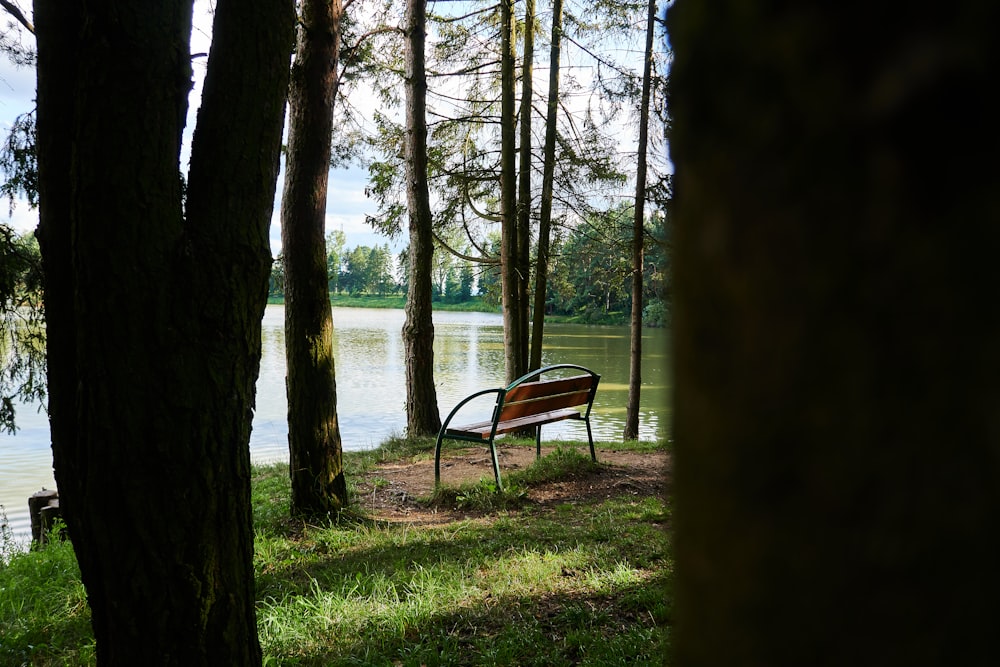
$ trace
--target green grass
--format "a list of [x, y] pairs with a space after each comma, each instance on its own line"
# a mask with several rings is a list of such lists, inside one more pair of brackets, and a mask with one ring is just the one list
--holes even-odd
[[6, 536], [0, 566], [0, 665], [89, 665], [95, 663], [95, 650], [85, 592], [70, 542], [56, 540], [43, 550], [28, 553], [13, 548]]
[[[524, 491], [536, 484], [587, 473], [593, 465], [585, 446], [578, 452], [566, 444], [534, 465], [504, 477], [513, 499], [499, 500], [486, 483], [449, 491], [453, 496], [427, 499], [428, 507], [450, 503], [470, 508], [469, 518], [433, 525], [390, 524], [357, 514], [335, 526], [298, 525], [287, 518], [289, 483], [285, 464], [254, 468], [253, 488], [259, 635], [268, 665], [660, 665], [669, 643], [671, 552], [664, 526], [670, 519], [670, 506], [659, 498], [627, 496], [546, 507], [523, 502]], [[16, 554], [0, 570], [0, 664], [60, 665], [95, 664], [83, 589], [70, 546], [63, 542], [39, 552]], [[354, 477], [386, 460], [426, 457], [434, 442], [399, 438], [376, 450], [345, 454], [349, 472]]]

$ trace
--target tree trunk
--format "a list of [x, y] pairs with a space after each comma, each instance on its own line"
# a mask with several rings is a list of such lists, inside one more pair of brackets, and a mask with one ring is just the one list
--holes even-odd
[[249, 13], [240, 3], [222, 0], [217, 4], [213, 45], [192, 150], [185, 210], [177, 171], [191, 75], [190, 54], [191, 2], [165, 2], [136, 9], [128, 3], [77, 5], [38, 0], [35, 5], [38, 51], [38, 145], [40, 217], [48, 324], [50, 408], [54, 466], [63, 512], [87, 591], [100, 665], [253, 665], [261, 662], [255, 619], [248, 440], [260, 351], [260, 329], [270, 264], [267, 236], [277, 172], [293, 15], [291, 2], [265, 2]]
[[427, 177], [426, 77], [425, 66], [426, 0], [408, 0], [406, 19], [406, 126], [405, 158], [409, 225], [409, 286], [405, 307], [405, 321], [402, 334], [405, 345], [407, 433], [414, 436], [436, 434], [441, 426], [434, 380], [433, 346], [434, 330], [432, 315], [432, 289], [433, 229]]
[[1000, 392], [1000, 316], [993, 302], [1000, 291], [995, 74], [1000, 66], [1000, 5], [958, 1], [929, 14], [867, 4], [865, 20], [845, 5], [757, 4], [730, 1], [707, 11], [697, 3], [675, 3], [671, 12], [672, 156], [675, 166], [674, 413], [677, 580], [673, 661], [679, 665], [994, 665], [1000, 512], [997, 415]]
[[342, 444], [338, 421], [332, 321], [325, 239], [325, 226], [332, 130], [340, 40], [341, 0], [305, 0], [301, 4], [297, 43], [289, 87], [289, 134], [281, 217], [285, 283], [285, 344], [287, 369], [288, 431], [292, 514], [317, 517], [338, 513], [347, 503], [347, 490], [342, 461]]
[[630, 321], [630, 364], [628, 394], [626, 409], [626, 422], [623, 435], [624, 440], [638, 440], [641, 381], [643, 285], [644, 217], [646, 191], [648, 130], [653, 49], [656, 9], [656, 0], [649, 0], [648, 7], [643, 76], [640, 110], [640, 120], [637, 159], [637, 169], [632, 240], [631, 277], [632, 303]]
[[552, 202], [555, 166], [555, 145], [557, 132], [556, 121], [558, 106], [560, 56], [561, 52], [563, 0], [553, 0], [551, 33], [550, 62], [545, 141], [543, 157], [543, 173], [535, 277], [534, 303], [529, 361], [529, 371], [541, 368], [549, 256]]
[[515, 80], [515, 31], [513, 11], [514, 0], [500, 0], [502, 44], [501, 53], [501, 253], [502, 302], [504, 331], [505, 365], [508, 383], [523, 375], [526, 369], [522, 362], [526, 358], [522, 353], [520, 290], [518, 263], [519, 256], [517, 218]]
[[531, 302], [529, 290], [530, 274], [531, 164], [532, 160], [531, 150], [532, 146], [531, 123], [533, 88], [534, 29], [535, 17], [535, 0], [525, 0], [522, 76], [519, 127], [520, 138], [519, 153], [519, 185], [517, 199], [517, 262], [519, 322], [519, 365], [526, 373], [529, 360], [529, 339], [530, 323], [529, 318]]

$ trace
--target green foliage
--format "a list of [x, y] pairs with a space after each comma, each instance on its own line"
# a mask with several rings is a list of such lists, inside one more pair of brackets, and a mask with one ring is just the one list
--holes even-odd
[[666, 327], [670, 325], [671, 321], [671, 314], [664, 301], [659, 300], [653, 302], [646, 306], [643, 312], [643, 322], [645, 326], [654, 327]]
[[470, 262], [464, 262], [459, 271], [459, 291], [458, 302], [465, 302], [471, 300], [474, 278], [474, 274], [472, 266]]
[[0, 171], [6, 176], [0, 186], [0, 196], [7, 197], [11, 213], [14, 208], [16, 199], [24, 197], [32, 209], [38, 206], [38, 175], [35, 148], [36, 141], [35, 112], [31, 111], [20, 115], [15, 118], [7, 135], [0, 147]]
[[284, 261], [283, 257], [280, 253], [277, 257], [272, 260], [271, 272], [269, 278], [269, 298], [280, 297], [284, 297], [285, 287], [285, 282]]
[[17, 402], [24, 400], [43, 401], [46, 394], [45, 338], [41, 259], [37, 241], [33, 235], [20, 236], [5, 224], [0, 224], [0, 430], [12, 433], [16, 430], [15, 415]]
[[377, 294], [381, 296], [399, 291], [399, 286], [394, 277], [393, 257], [387, 243], [382, 246], [358, 246], [343, 253], [343, 261], [338, 279], [338, 286], [353, 296], [364, 294]]
[[327, 234], [326, 241], [328, 286], [329, 291], [335, 293], [339, 291], [339, 285], [342, 262], [344, 255], [346, 240], [346, 234], [341, 230], [335, 230]]
[[[547, 288], [547, 302], [550, 314], [573, 317], [574, 321], [595, 324], [620, 324], [626, 322], [631, 308], [631, 260], [632, 210], [627, 206], [621, 206], [604, 214], [590, 216], [585, 223], [567, 231], [564, 237], [553, 243]], [[655, 210], [646, 225], [644, 242], [645, 248], [644, 271], [644, 311], [649, 317], [643, 322], [647, 326], [665, 326], [669, 321], [669, 262], [666, 217]]]

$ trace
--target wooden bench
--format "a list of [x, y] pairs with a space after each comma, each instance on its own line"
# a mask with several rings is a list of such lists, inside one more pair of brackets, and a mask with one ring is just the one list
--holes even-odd
[[[440, 485], [440, 456], [442, 441], [446, 439], [489, 443], [497, 489], [502, 489], [502, 485], [495, 443], [496, 436], [505, 433], [534, 429], [536, 440], [536, 458], [541, 456], [541, 425], [569, 419], [585, 421], [592, 459], [597, 462], [590, 421], [590, 415], [600, 376], [587, 368], [571, 364], [558, 364], [539, 369], [521, 377], [505, 387], [479, 391], [463, 399], [446, 418], [438, 434], [435, 447], [435, 485]], [[459, 410], [475, 399], [490, 394], [496, 394], [491, 420], [457, 426], [450, 425]], [[570, 369], [584, 372], [573, 376], [542, 380], [542, 376], [561, 369]]]

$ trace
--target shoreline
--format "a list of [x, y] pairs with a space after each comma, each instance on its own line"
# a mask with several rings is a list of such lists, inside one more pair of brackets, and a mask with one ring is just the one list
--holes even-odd
[[[405, 296], [388, 296], [370, 295], [354, 296], [338, 294], [330, 294], [331, 307], [352, 308], [395, 309], [403, 310], [405, 306]], [[545, 322], [555, 324], [571, 324], [601, 326], [629, 326], [630, 312], [612, 312], [600, 316], [546, 315]], [[481, 297], [475, 297], [471, 300], [457, 303], [438, 301], [432, 302], [432, 311], [457, 312], [477, 312], [501, 315], [503, 310], [498, 307], [491, 307], [483, 303]], [[284, 305], [284, 295], [268, 295], [267, 305]], [[669, 328], [650, 325], [644, 321], [643, 329]]]

